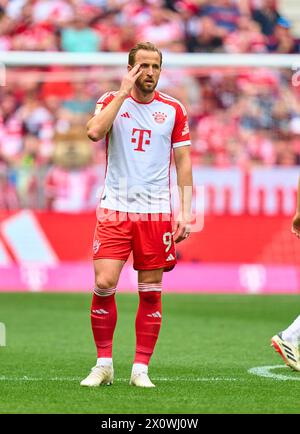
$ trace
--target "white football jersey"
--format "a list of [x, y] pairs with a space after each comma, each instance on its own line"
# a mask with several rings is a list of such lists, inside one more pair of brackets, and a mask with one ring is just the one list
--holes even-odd
[[[106, 152], [107, 158], [105, 184], [101, 199], [101, 207], [125, 212], [148, 213], [171, 213], [170, 196], [170, 169], [172, 148], [189, 145], [191, 144], [186, 110], [179, 101], [163, 93], [156, 91], [153, 100], [148, 103], [140, 103], [130, 96], [126, 98], [120, 109], [106, 138]], [[113, 100], [117, 92], [107, 92], [97, 101], [95, 115], [103, 109]]]

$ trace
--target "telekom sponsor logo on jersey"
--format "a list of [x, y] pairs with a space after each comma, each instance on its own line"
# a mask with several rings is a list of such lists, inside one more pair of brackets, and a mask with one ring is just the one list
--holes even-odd
[[145, 152], [145, 149], [143, 149], [143, 144], [148, 145], [150, 145], [151, 131], [151, 130], [140, 129], [134, 128], [132, 131], [132, 135], [131, 142], [135, 144], [136, 143], [138, 143], [137, 148], [133, 149], [136, 151]]

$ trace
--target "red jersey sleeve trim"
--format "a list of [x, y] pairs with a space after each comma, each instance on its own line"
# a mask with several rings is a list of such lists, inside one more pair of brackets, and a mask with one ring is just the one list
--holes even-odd
[[173, 130], [171, 138], [171, 143], [173, 147], [185, 146], [186, 145], [191, 145], [190, 138], [189, 127], [188, 123], [187, 112], [185, 108], [182, 103], [175, 99], [163, 93], [159, 92], [159, 100], [164, 103], [168, 104], [175, 108], [175, 117]]
[[98, 100], [96, 104], [94, 115], [96, 115], [100, 113], [114, 98], [117, 93], [118, 92], [107, 92], [101, 96]]

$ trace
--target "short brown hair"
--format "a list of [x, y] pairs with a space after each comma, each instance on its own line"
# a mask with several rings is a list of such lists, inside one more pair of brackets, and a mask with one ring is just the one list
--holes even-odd
[[137, 52], [137, 51], [142, 50], [157, 52], [159, 54], [160, 58], [160, 67], [162, 64], [162, 54], [160, 50], [153, 44], [150, 42], [141, 42], [139, 43], [138, 43], [130, 50], [128, 58], [128, 64], [132, 66], [134, 66], [135, 62], [135, 56]]

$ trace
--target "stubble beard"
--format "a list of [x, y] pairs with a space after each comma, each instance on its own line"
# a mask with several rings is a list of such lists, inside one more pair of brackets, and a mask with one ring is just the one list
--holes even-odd
[[141, 92], [145, 95], [147, 95], [153, 93], [156, 88], [158, 81], [153, 83], [151, 87], [148, 87], [147, 84], [142, 81], [138, 80], [137, 79], [136, 85]]

